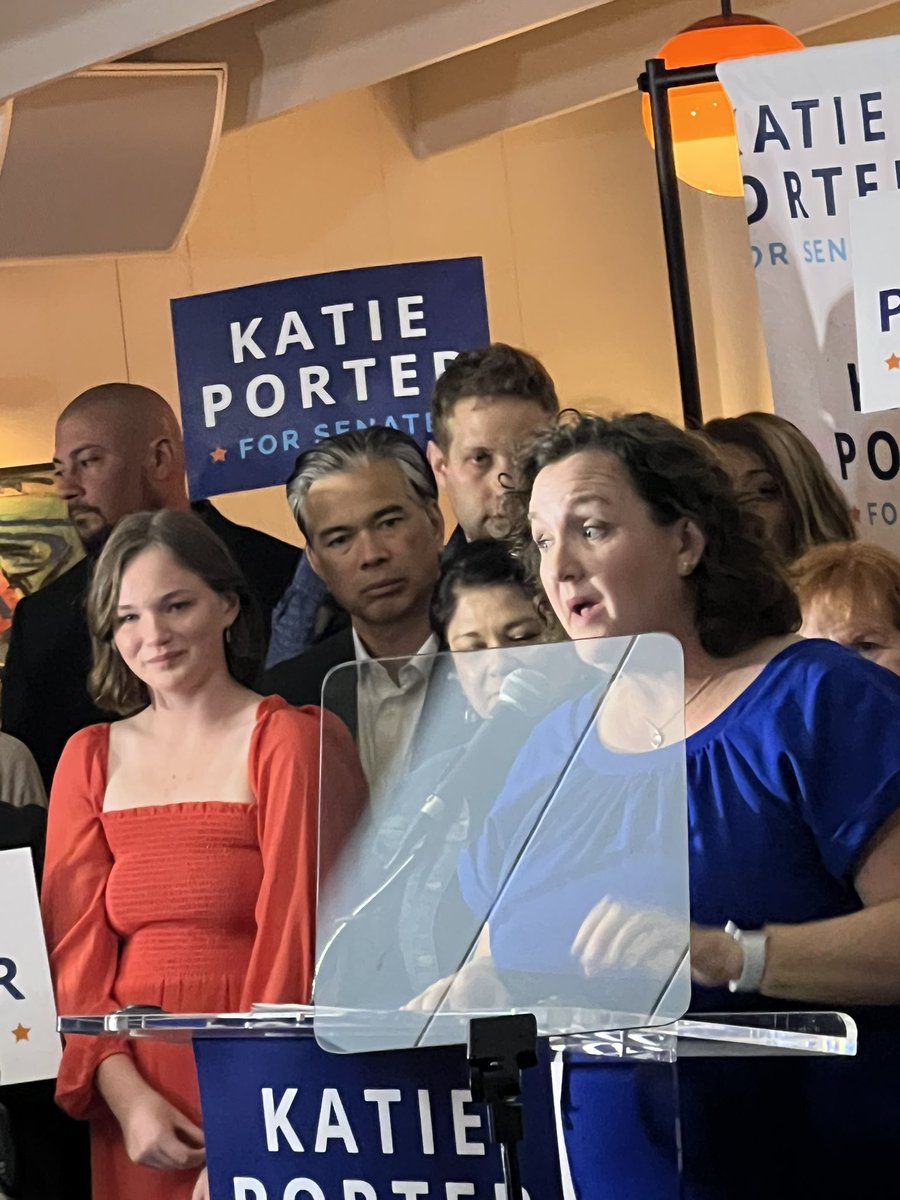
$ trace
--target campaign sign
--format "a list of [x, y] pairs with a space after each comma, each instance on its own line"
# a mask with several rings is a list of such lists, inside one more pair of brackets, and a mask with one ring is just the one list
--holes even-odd
[[866, 199], [851, 201], [849, 208], [861, 410], [867, 412], [900, 408], [900, 262], [900, 192], [886, 192]]
[[[352, 1055], [328, 1054], [310, 1037], [195, 1038], [195, 1042], [212, 1200], [463, 1200], [504, 1200], [505, 1193], [499, 1148], [488, 1141], [486, 1109], [471, 1102], [465, 1049], [460, 1046]], [[562, 1190], [550, 1075], [550, 1054], [544, 1042], [539, 1066], [523, 1072], [525, 1138], [520, 1148], [523, 1183], [532, 1200], [561, 1200]]]
[[52, 1078], [56, 1076], [61, 1055], [61, 1042], [56, 1030], [56, 1012], [31, 856], [27, 848], [0, 852], [0, 1085]]
[[484, 345], [490, 340], [481, 258], [466, 258], [341, 271], [260, 284], [172, 300], [172, 318], [190, 494], [193, 499], [286, 483], [299, 453], [332, 435], [380, 424], [404, 430], [424, 445], [430, 433], [430, 400], [435, 380], [459, 351]]
[[[882, 198], [900, 187], [900, 37], [891, 37], [720, 62], [716, 70], [735, 111], [745, 188], [745, 203], [776, 412], [796, 424], [811, 439], [846, 496], [862, 536], [895, 551], [900, 547], [900, 506], [896, 497], [900, 469], [900, 414], [896, 400], [900, 358], [893, 293], [900, 288], [895, 271], [897, 235]], [[857, 331], [860, 314], [864, 328], [858, 357]]]

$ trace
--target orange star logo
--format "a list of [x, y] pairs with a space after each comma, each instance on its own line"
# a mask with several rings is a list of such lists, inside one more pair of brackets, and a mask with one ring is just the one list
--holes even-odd
[[900, 369], [900, 357], [894, 352], [890, 357], [885, 360], [887, 366], [889, 370]]
[[[221, 463], [225, 462], [227, 454], [227, 450], [217, 446], [209, 455], [211, 459], [214, 463]], [[898, 365], [900, 365], [900, 360], [898, 360]]]
[[854, 506], [851, 510], [851, 517], [854, 523], [859, 523], [861, 519], [861, 512], [858, 507]]
[[20, 1023], [15, 1029], [11, 1031], [17, 1042], [28, 1041], [31, 1030], [30, 1028], [24, 1026]]

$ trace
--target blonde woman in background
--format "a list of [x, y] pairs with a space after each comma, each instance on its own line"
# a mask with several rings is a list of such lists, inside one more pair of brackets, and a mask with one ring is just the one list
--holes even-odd
[[771, 413], [751, 412], [737, 417], [711, 420], [705, 425], [704, 431], [731, 480], [742, 508], [753, 513], [762, 523], [766, 542], [783, 563], [792, 563], [814, 545], [856, 540], [857, 534], [847, 502], [811, 441], [792, 423]]

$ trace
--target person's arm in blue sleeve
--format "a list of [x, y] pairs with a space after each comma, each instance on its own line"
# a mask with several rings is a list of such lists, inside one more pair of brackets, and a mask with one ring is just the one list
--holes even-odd
[[[864, 907], [851, 915], [792, 925], [768, 925], [765, 967], [759, 991], [770, 997], [838, 1005], [900, 1003], [900, 738], [896, 735], [900, 713], [900, 680], [884, 669], [860, 660], [849, 660], [842, 671], [828, 671], [807, 690], [802, 717], [807, 737], [786, 748], [799, 784], [803, 817], [815, 838], [825, 866], [837, 878], [851, 881]], [[693, 975], [701, 983], [719, 986], [740, 975], [742, 952], [730, 935], [710, 929], [698, 930], [692, 940]]]
[[320, 609], [327, 596], [327, 589], [310, 565], [304, 552], [300, 557], [293, 579], [273, 611], [271, 633], [265, 665], [268, 669], [303, 652], [315, 639], [317, 621]]

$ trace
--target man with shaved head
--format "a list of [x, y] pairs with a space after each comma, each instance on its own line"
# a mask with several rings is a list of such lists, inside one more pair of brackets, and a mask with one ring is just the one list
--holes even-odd
[[292, 579], [299, 551], [286, 543], [228, 520], [206, 501], [190, 506], [186, 488], [182, 436], [175, 414], [163, 397], [145, 386], [111, 382], [84, 391], [67, 406], [57, 421], [54, 460], [58, 488], [86, 550], [86, 558], [40, 591], [23, 599], [15, 609], [0, 704], [2, 729], [23, 741], [33, 753], [48, 789], [59, 757], [68, 738], [86, 725], [110, 719], [93, 705], [85, 688], [91, 655], [84, 606], [92, 566], [111, 529], [121, 517], [138, 511], [193, 508], [230, 549], [257, 597], [268, 629], [273, 609]]
[[54, 464], [59, 490], [87, 552], [101, 548], [110, 529], [122, 516], [139, 511], [188, 507], [181, 433], [174, 412], [162, 396], [148, 388], [129, 384], [105, 384], [84, 391], [66, 407], [57, 422]]

